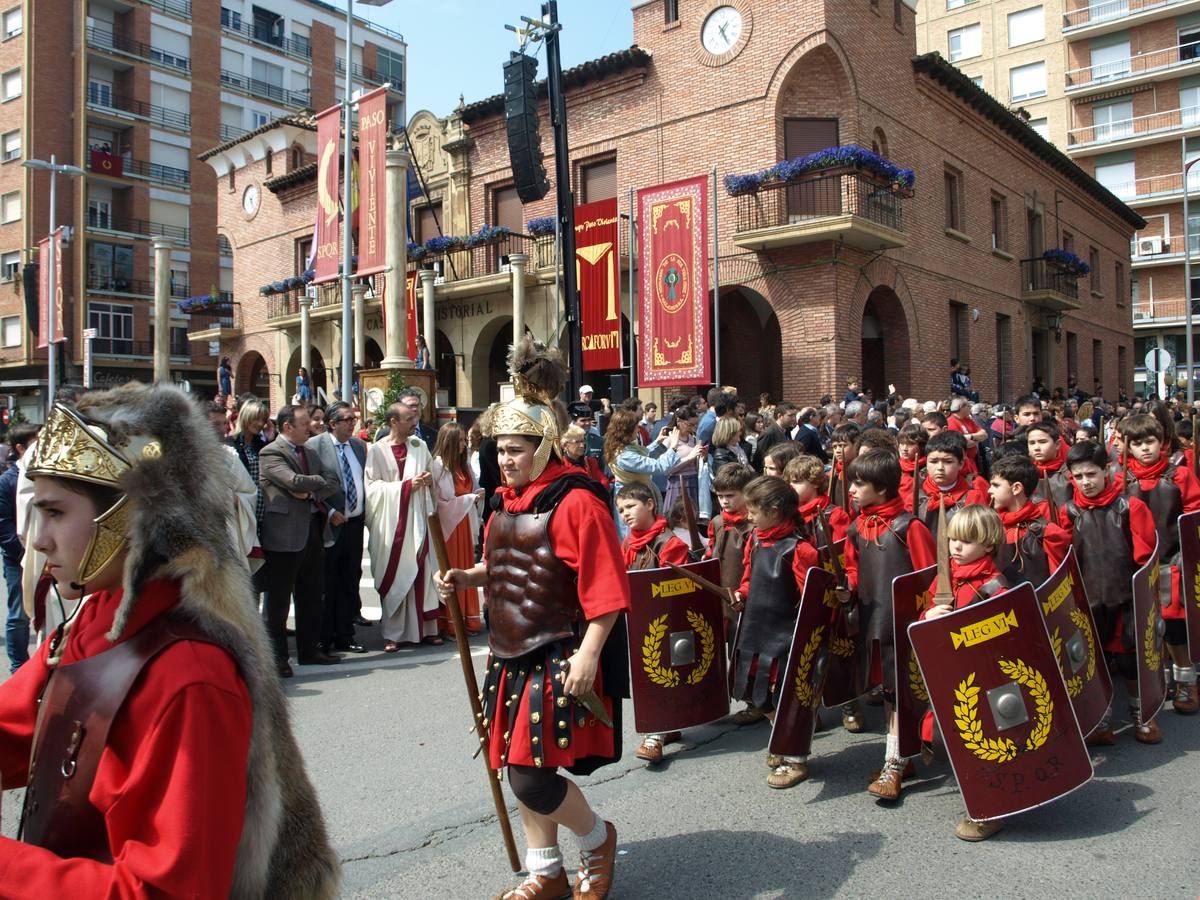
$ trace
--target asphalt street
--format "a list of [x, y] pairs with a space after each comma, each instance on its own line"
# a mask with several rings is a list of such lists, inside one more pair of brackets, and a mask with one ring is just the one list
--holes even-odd
[[[1166, 741], [1155, 747], [1138, 746], [1126, 730], [1114, 746], [1094, 755], [1096, 778], [1069, 797], [1017, 818], [987, 843], [967, 845], [952, 834], [964, 808], [944, 756], [918, 773], [895, 808], [879, 807], [864, 790], [883, 757], [882, 711], [868, 708], [868, 734], [848, 735], [832, 712], [825, 715], [832, 728], [816, 736], [810, 780], [784, 792], [766, 787], [767, 725], [738, 728], [727, 720], [689, 731], [654, 771], [635, 758], [631, 714], [626, 716], [624, 758], [580, 782], [595, 807], [616, 824], [620, 843], [613, 898], [643, 898], [948, 897], [1197, 897], [1197, 776], [1200, 759], [1200, 718], [1160, 714]], [[490, 898], [511, 883], [482, 762], [471, 757], [476, 742], [456, 651], [451, 646], [410, 648], [385, 655], [377, 626], [358, 630], [371, 652], [330, 667], [300, 667], [286, 686], [298, 738], [343, 866], [343, 896], [354, 898]], [[20, 791], [4, 796], [3, 834], [15, 836]], [[483, 666], [485, 640], [474, 638], [476, 670]], [[363, 588], [368, 618], [377, 599], [367, 583]], [[571, 837], [563, 837], [569, 867], [577, 856]]]

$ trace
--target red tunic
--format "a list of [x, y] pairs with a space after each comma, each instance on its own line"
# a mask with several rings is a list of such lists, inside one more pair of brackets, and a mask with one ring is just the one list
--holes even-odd
[[927, 475], [922, 485], [922, 491], [929, 500], [929, 507], [936, 510], [939, 505], [946, 505], [948, 512], [961, 501], [963, 506], [976, 504], [986, 506], [991, 505], [986, 483], [979, 476], [969, 480], [965, 465], [956, 483], [948, 490], [943, 490]]
[[[972, 563], [960, 564], [952, 559], [950, 563], [950, 575], [953, 597], [953, 609], [960, 609], [984, 598], [980, 591], [989, 581], [1003, 577], [990, 554]], [[930, 588], [930, 596], [936, 594], [939, 582], [935, 576]], [[931, 606], [923, 612], [921, 618], [927, 618]]]
[[920, 460], [910, 460], [900, 457], [901, 477], [899, 496], [904, 499], [910, 511], [913, 492], [913, 482], [917, 468], [925, 466], [925, 458], [921, 456]]
[[[0, 880], [6, 895], [36, 897], [229, 896], [245, 811], [246, 773], [253, 710], [247, 689], [230, 655], [216, 645], [180, 640], [147, 664], [115, 717], [88, 799], [105, 817], [113, 864], [84, 859], [63, 859], [44, 849], [0, 836]], [[5, 790], [26, 785], [38, 700], [49, 676], [47, 643], [0, 688], [0, 766]], [[75, 663], [112, 647], [106, 636], [123, 593], [99, 592], [83, 605], [68, 635], [61, 664]], [[121, 639], [127, 639], [179, 602], [178, 583], [157, 580], [144, 587]]]
[[1071, 544], [1071, 534], [1063, 529], [1058, 523], [1050, 520], [1048, 506], [1045, 501], [1036, 502], [1030, 501], [1015, 511], [997, 510], [1005, 529], [1006, 542], [1012, 544], [1020, 540], [1028, 523], [1039, 519], [1045, 521], [1042, 540], [1050, 572], [1056, 570], [1063, 560]]
[[[654, 541], [657, 536], [669, 530], [665, 518], [659, 516], [649, 530], [643, 531], [631, 530], [622, 544], [623, 563], [627, 569], [632, 569], [638, 553]], [[685, 566], [689, 561], [689, 549], [679, 537], [672, 534], [658, 553], [658, 560], [663, 567], [668, 563]]]
[[[1181, 464], [1174, 468], [1172, 479], [1180, 492], [1184, 514], [1200, 510], [1200, 482], [1191, 468]], [[1130, 477], [1136, 477], [1142, 491], [1148, 493], [1153, 490], [1169, 464], [1169, 460], [1161, 455], [1159, 461], [1149, 466], [1143, 466], [1131, 457], [1129, 464]], [[1186, 619], [1186, 611], [1183, 605], [1183, 600], [1180, 567], [1174, 563], [1170, 567], [1171, 589], [1171, 601], [1163, 610], [1164, 617], [1168, 619]], [[1171, 522], [1172, 529], [1177, 527]]]
[[[627, 611], [630, 604], [629, 586], [614, 522], [608, 509], [591, 492], [578, 489], [567, 492], [551, 514], [548, 530], [551, 544], [558, 558], [578, 576], [577, 591], [584, 618], [590, 621], [614, 612]], [[503, 704], [498, 704], [490, 733], [498, 737], [511, 728], [510, 742], [506, 754], [504, 740], [492, 740], [489, 745], [490, 763], [497, 770], [506, 764], [533, 766], [529, 729], [528, 694], [526, 690], [513, 717]], [[572, 718], [570, 745], [564, 749], [551, 740], [544, 742], [541, 755], [545, 767], [570, 766], [580, 757], [613, 755], [613, 731], [588, 715], [582, 728]], [[538, 479], [521, 490], [505, 486], [499, 489], [506, 510], [515, 513], [531, 511], [536, 496], [571, 469], [553, 458]], [[554, 716], [549, 666], [543, 682], [543, 720]], [[598, 669], [595, 688], [611, 715], [613, 700], [604, 695], [602, 679]], [[507, 694], [503, 681], [498, 689], [501, 696]]]
[[[974, 433], [978, 433], [984, 430], [971, 418], [965, 420], [956, 415], [950, 415], [948, 419], [948, 429], [961, 433], [965, 437]], [[967, 440], [967, 444], [963, 470], [964, 473], [978, 473], [977, 461], [978, 445]]]
[[[851, 522], [850, 516], [840, 507], [834, 507], [829, 511], [828, 520], [832, 531], [831, 540], [835, 543], [845, 537]], [[825, 495], [819, 495], [808, 503], [800, 506], [799, 513], [807, 525], [812, 525], [818, 513], [823, 511], [830, 506], [830, 498]]]
[[[819, 557], [815, 547], [812, 543], [802, 537], [798, 540], [793, 556], [792, 569], [798, 590], [803, 593], [807, 572], [810, 567], [820, 567]], [[779, 540], [793, 535], [796, 530], [794, 523], [787, 522], [766, 531], [756, 529], [754, 533], [760, 546], [769, 547]], [[751, 567], [755, 542], [747, 538], [743, 554], [744, 577], [738, 589], [744, 599], [749, 597], [751, 574]]]
[[[884, 503], [865, 508], [857, 518], [857, 530], [865, 540], [872, 540], [882, 534], [898, 515], [908, 511], [902, 499], [898, 497]], [[919, 519], [914, 518], [907, 530], [907, 548], [913, 572], [936, 563], [936, 549], [931, 532]], [[845, 567], [849, 586], [853, 591], [858, 585], [858, 559], [854, 541], [848, 540], [845, 546]]]

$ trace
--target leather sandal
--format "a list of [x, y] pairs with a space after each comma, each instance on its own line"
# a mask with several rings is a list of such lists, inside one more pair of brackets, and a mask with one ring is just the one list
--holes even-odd
[[898, 761], [889, 760], [885, 765], [878, 776], [868, 787], [868, 792], [878, 800], [886, 802], [894, 802], [900, 798], [902, 787], [902, 775], [904, 767]]
[[652, 765], [661, 763], [663, 756], [663, 743], [661, 738], [656, 735], [646, 737], [636, 751], [636, 756]]
[[1196, 682], [1189, 683], [1176, 682], [1175, 690], [1172, 699], [1174, 713], [1187, 715], [1194, 714], [1200, 709], [1200, 698]]
[[574, 900], [604, 900], [608, 895], [613, 880], [617, 841], [616, 829], [612, 823], [605, 821], [606, 840], [597, 850], [581, 852], [580, 868], [576, 877], [573, 893]]
[[977, 842], [985, 840], [1003, 829], [1003, 822], [999, 820], [980, 821], [964, 818], [955, 829], [955, 835], [958, 839], [969, 842]]
[[397, 642], [390, 640], [385, 640], [383, 649], [385, 653], [394, 653], [398, 651], [399, 647]]
[[783, 762], [773, 770], [767, 779], [768, 786], [777, 789], [784, 789], [789, 788], [806, 780], [809, 776], [808, 762], [792, 761], [790, 762]]
[[1163, 735], [1160, 728], [1153, 718], [1150, 722], [1143, 724], [1139, 722], [1135, 722], [1134, 735], [1137, 742], [1150, 745], [1161, 743], [1163, 739]]
[[559, 873], [553, 877], [530, 875], [517, 887], [504, 892], [496, 896], [495, 900], [565, 900], [573, 894], [565, 870], [560, 868]]
[[740, 726], [753, 724], [763, 720], [766, 718], [767, 711], [752, 705], [748, 705], [747, 707], [733, 715], [732, 720], [735, 724]]

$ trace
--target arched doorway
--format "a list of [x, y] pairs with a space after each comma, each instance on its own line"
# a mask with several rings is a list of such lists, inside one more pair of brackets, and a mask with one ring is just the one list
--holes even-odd
[[442, 330], [437, 330], [435, 341], [436, 345], [434, 362], [437, 373], [437, 388], [447, 391], [447, 405], [452, 406], [457, 406], [457, 382], [458, 358], [449, 339]]
[[[327, 387], [327, 370], [322, 356], [317, 347], [312, 347], [310, 353], [311, 367], [309, 373], [314, 401], [323, 405], [331, 402], [333, 398]], [[284, 396], [289, 403], [295, 392], [295, 381], [300, 365], [300, 348], [298, 347], [293, 351], [286, 370], [284, 385]]]
[[894, 290], [890, 286], [880, 285], [872, 290], [864, 307], [861, 328], [862, 390], [871, 392], [875, 399], [886, 398], [891, 383], [902, 393], [909, 391], [910, 359], [910, 343], [907, 322], [901, 303]]
[[471, 367], [472, 405], [481, 408], [500, 399], [500, 383], [508, 381], [507, 356], [512, 340], [513, 329], [511, 317], [496, 317], [486, 324], [477, 338], [472, 352]]
[[782, 337], [778, 317], [769, 303], [761, 294], [743, 287], [722, 291], [720, 299], [720, 376], [723, 383], [736, 387], [740, 397], [746, 401], [748, 408], [757, 408], [759, 393], [768, 392], [775, 401], [782, 399]]
[[235, 374], [234, 389], [236, 394], [251, 393], [264, 400], [270, 399], [270, 377], [265, 359], [257, 351], [248, 351], [242, 355], [238, 361]]
[[383, 352], [377, 342], [372, 338], [366, 338], [364, 350], [365, 354], [364, 368], [371, 369], [379, 368], [384, 356]]

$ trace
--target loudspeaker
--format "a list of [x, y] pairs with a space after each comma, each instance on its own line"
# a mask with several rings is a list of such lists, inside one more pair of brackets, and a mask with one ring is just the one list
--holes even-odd
[[537, 90], [534, 81], [537, 69], [537, 59], [514, 52], [509, 61], [503, 65], [506, 127], [510, 159], [516, 189], [522, 204], [540, 200], [548, 193], [550, 185], [545, 171], [539, 129]]
[[609, 399], [612, 406], [614, 407], [618, 406], [626, 400], [629, 396], [628, 376], [625, 374], [615, 374], [609, 376], [610, 387], [609, 392]]
[[27, 326], [34, 335], [38, 336], [39, 324], [39, 264], [35, 262], [29, 262], [23, 267], [22, 272], [24, 300]]

